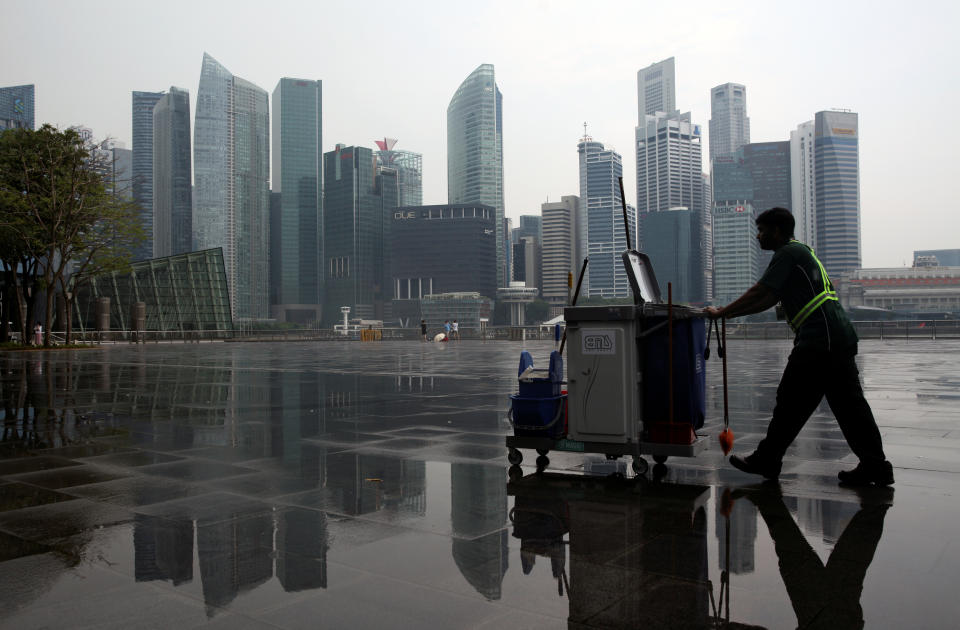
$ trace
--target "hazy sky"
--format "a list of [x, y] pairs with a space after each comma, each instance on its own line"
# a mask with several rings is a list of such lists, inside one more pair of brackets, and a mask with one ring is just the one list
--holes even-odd
[[914, 249], [960, 248], [960, 205], [953, 187], [960, 134], [952, 121], [960, 107], [960, 48], [954, 31], [960, 19], [957, 2], [680, 2], [528, 1], [469, 2], [363, 1], [266, 2], [195, 0], [189, 2], [2, 0], [0, 31], [0, 86], [36, 84], [36, 124], [87, 125], [99, 139], [108, 135], [131, 145], [131, 90], [163, 91], [172, 85], [188, 89], [194, 108], [203, 51], [209, 52], [231, 72], [272, 92], [281, 76], [323, 80], [323, 150], [340, 143], [374, 147], [375, 138], [398, 137], [398, 146], [424, 155], [424, 203], [446, 203], [446, 106], [461, 81], [481, 63], [493, 63], [503, 96], [505, 206], [508, 217], [538, 212], [543, 201], [578, 192], [576, 144], [587, 121], [589, 134], [623, 154], [627, 199], [635, 204], [634, 128], [637, 123], [636, 70], [668, 57], [676, 57], [678, 108], [691, 112], [707, 136], [710, 87], [731, 81], [746, 84], [752, 142], [787, 140], [790, 130], [822, 109], [847, 108], [860, 113], [862, 254], [864, 267], [910, 265]]

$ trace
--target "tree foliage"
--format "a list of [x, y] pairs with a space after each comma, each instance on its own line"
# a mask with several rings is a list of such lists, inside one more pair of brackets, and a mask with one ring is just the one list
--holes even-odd
[[[117, 190], [111, 153], [86, 144], [73, 128], [61, 131], [48, 124], [35, 131], [26, 129], [9, 130], [0, 134], [0, 240], [4, 247], [0, 254], [9, 282], [13, 281], [19, 310], [23, 315], [18, 323], [25, 340], [32, 320], [31, 302], [24, 299], [22, 285], [30, 283], [42, 292], [46, 302], [44, 312], [45, 345], [49, 345], [57, 292], [64, 297], [69, 314], [73, 291], [68, 290], [71, 270], [80, 277], [128, 267], [131, 249], [144, 238], [138, 223], [136, 207], [123, 190]], [[32, 276], [26, 273], [31, 263], [35, 270]]]

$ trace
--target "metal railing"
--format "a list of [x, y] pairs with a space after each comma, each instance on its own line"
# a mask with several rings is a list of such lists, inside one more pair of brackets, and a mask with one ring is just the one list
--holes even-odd
[[[332, 329], [313, 328], [272, 330], [243, 328], [237, 329], [175, 331], [72, 331], [71, 338], [72, 343], [119, 344], [199, 343], [212, 341], [257, 342], [355, 341], [362, 339], [360, 330], [344, 335]], [[960, 320], [930, 320], [854, 321], [853, 325], [860, 339], [915, 339], [919, 340], [960, 339]], [[482, 332], [475, 329], [460, 329], [461, 340], [499, 340], [520, 341], [539, 340], [548, 341], [553, 339], [553, 329], [540, 326], [500, 326], [487, 328]], [[734, 320], [727, 323], [727, 335], [734, 339], [753, 340], [793, 339], [794, 333], [784, 322], [741, 322]], [[379, 328], [382, 341], [421, 341], [420, 328]], [[65, 343], [65, 331], [50, 331], [51, 343], [58, 345]], [[440, 330], [430, 329], [426, 338], [431, 341]]]

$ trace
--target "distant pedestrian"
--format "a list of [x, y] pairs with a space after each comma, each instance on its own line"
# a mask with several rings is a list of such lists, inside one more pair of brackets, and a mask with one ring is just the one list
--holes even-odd
[[34, 327], [34, 344], [38, 346], [43, 344], [43, 328], [40, 322], [38, 320]]
[[452, 324], [452, 328], [451, 331], [454, 339], [458, 341], [460, 340], [459, 327], [458, 321], [455, 319]]
[[449, 339], [451, 330], [451, 326], [449, 320], [446, 320], [444, 324], [444, 334], [447, 339]]
[[421, 334], [421, 338], [423, 342], [428, 341], [427, 334], [427, 326], [426, 321], [422, 319], [420, 324]]

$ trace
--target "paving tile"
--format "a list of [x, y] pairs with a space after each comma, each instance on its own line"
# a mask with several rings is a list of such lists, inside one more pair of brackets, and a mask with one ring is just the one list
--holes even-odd
[[111, 472], [91, 466], [83, 465], [55, 469], [41, 472], [20, 475], [14, 478], [17, 482], [26, 483], [51, 489], [59, 489], [114, 480], [124, 477], [124, 474]]
[[0, 484], [0, 512], [15, 510], [62, 501], [68, 501], [75, 498], [67, 494], [22, 483], [13, 482]]
[[26, 473], [48, 470], [72, 466], [78, 466], [79, 462], [72, 461], [66, 458], [40, 455], [40, 456], [24, 457], [0, 460], [0, 476], [15, 475]]
[[138, 471], [146, 474], [192, 481], [203, 481], [228, 477], [238, 475], [253, 473], [254, 469], [215, 462], [196, 459], [141, 467]]

